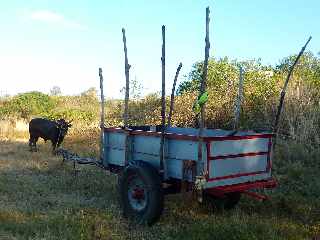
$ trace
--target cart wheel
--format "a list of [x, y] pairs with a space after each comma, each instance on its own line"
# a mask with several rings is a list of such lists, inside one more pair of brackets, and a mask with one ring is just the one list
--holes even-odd
[[237, 205], [240, 200], [241, 196], [241, 193], [239, 192], [234, 192], [226, 194], [226, 198], [224, 198], [224, 209], [228, 210], [232, 209]]
[[234, 208], [240, 200], [241, 196], [241, 193], [239, 192], [228, 193], [222, 198], [217, 197], [206, 192], [204, 192], [204, 201], [206, 205], [211, 205], [213, 209], [222, 210], [222, 209], [229, 210]]
[[120, 202], [123, 212], [124, 216], [129, 218], [135, 222], [139, 224], [145, 224], [150, 225], [159, 219], [163, 209], [163, 194], [161, 182], [160, 177], [156, 170], [152, 166], [145, 162], [139, 161], [134, 161], [127, 166], [119, 178], [119, 188]]

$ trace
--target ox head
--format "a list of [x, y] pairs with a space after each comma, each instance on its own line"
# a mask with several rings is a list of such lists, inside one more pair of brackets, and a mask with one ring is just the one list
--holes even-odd
[[63, 119], [60, 119], [56, 121], [57, 127], [60, 131], [60, 136], [63, 137], [67, 134], [68, 128], [70, 128], [72, 126], [71, 123], [73, 120], [72, 120], [69, 122], [68, 122]]

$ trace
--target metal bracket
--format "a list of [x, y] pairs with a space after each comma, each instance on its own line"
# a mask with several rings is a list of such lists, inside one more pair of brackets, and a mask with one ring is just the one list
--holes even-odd
[[[185, 160], [183, 161], [182, 174], [182, 179], [184, 180], [193, 182], [195, 180], [196, 170], [196, 161], [190, 160]], [[189, 175], [190, 176], [191, 174], [191, 179], [190, 179]]]
[[203, 201], [203, 194], [204, 186], [206, 182], [206, 180], [204, 176], [196, 176], [195, 185], [194, 184], [195, 189], [194, 189], [196, 193], [198, 202], [202, 203]]

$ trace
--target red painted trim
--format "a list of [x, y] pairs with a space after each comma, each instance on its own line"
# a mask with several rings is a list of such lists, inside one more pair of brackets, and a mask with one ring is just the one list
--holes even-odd
[[273, 134], [257, 134], [255, 135], [237, 136], [230, 136], [212, 137], [205, 137], [204, 140], [207, 141], [217, 141], [234, 140], [240, 140], [249, 139], [266, 138], [271, 138], [275, 135]]
[[198, 141], [199, 139], [199, 137], [198, 136], [190, 135], [177, 134], [173, 133], [166, 133], [165, 136], [166, 134], [166, 138], [172, 139], [183, 140]]
[[[131, 135], [137, 135], [148, 136], [161, 137], [161, 132], [148, 131], [138, 130], [127, 130], [120, 128], [115, 128], [112, 127], [108, 128], [104, 128], [104, 131], [107, 132], [111, 132], [128, 133]], [[188, 135], [171, 133], [165, 133], [165, 137], [169, 139], [186, 140], [194, 141], [198, 141], [200, 139], [196, 136], [192, 135]]]
[[[212, 137], [204, 137], [203, 140], [206, 141], [214, 141], [235, 140], [251, 139], [262, 138], [269, 138], [273, 136], [273, 134], [258, 134], [260, 135], [240, 136], [232, 136]], [[136, 130], [133, 131], [128, 129], [124, 129], [117, 127], [109, 127], [104, 129], [105, 132], [119, 132], [121, 133], [126, 132], [130, 132], [130, 134], [134, 135], [155, 136], [161, 136], [161, 133], [159, 132], [148, 131]], [[199, 137], [194, 135], [188, 135], [172, 133], [165, 133], [166, 137], [172, 139], [186, 140], [197, 141], [199, 140]]]
[[267, 180], [266, 180], [251, 182], [242, 183], [238, 184], [223, 186], [216, 187], [212, 188], [206, 189], [206, 191], [221, 192], [225, 193], [232, 192], [243, 192], [251, 189], [266, 188], [275, 188], [277, 185], [277, 183], [275, 179], [271, 178]]
[[204, 190], [205, 192], [206, 193], [213, 196], [220, 198], [226, 197], [225, 196], [225, 192], [220, 190], [218, 190], [215, 188], [209, 188]]
[[253, 157], [251, 156], [265, 155], [269, 153], [270, 152], [253, 152], [249, 153], [245, 153], [232, 155], [222, 155], [214, 157], [210, 157], [210, 155], [208, 159], [211, 160], [221, 160], [231, 158], [245, 157], [248, 156]]
[[138, 135], [147, 136], [151, 136], [160, 137], [161, 135], [161, 133], [159, 132], [148, 131], [138, 130], [133, 130], [135, 131], [130, 131], [131, 133], [131, 135]]
[[209, 182], [212, 181], [222, 180], [227, 179], [240, 177], [247, 176], [256, 175], [260, 174], [267, 173], [267, 171], [258, 171], [254, 172], [244, 173], [234, 174], [223, 176], [213, 178], [209, 178], [208, 180]]

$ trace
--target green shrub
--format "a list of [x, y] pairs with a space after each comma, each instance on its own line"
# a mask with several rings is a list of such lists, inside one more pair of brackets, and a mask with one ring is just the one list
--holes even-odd
[[0, 108], [0, 118], [4, 118], [8, 116], [13, 116], [27, 120], [31, 118], [32, 116], [37, 115], [44, 115], [49, 114], [56, 105], [56, 101], [49, 96], [45, 94], [38, 92], [29, 92], [18, 95], [8, 99], [3, 104]]

